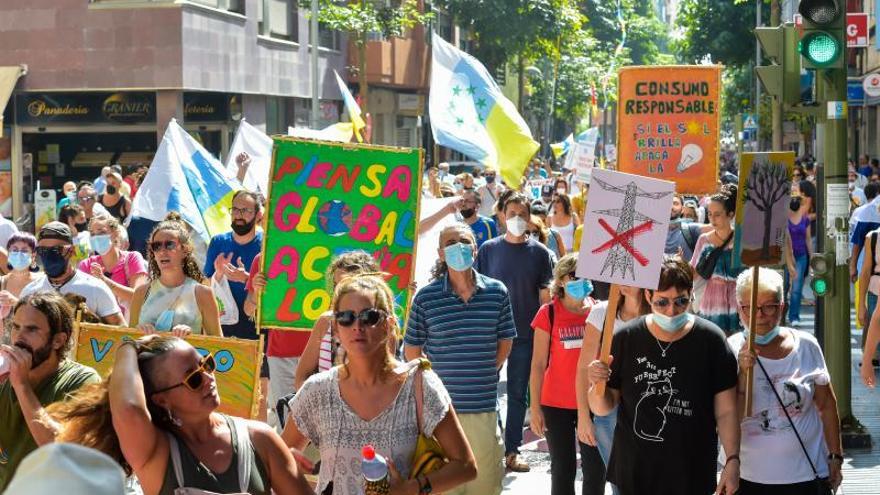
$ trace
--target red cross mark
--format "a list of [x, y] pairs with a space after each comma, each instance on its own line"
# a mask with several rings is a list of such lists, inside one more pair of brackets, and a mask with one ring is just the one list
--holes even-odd
[[636, 236], [643, 233], [651, 231], [654, 223], [650, 220], [618, 235], [604, 219], [600, 218], [599, 223], [603, 228], [613, 238], [591, 251], [594, 254], [599, 253], [607, 250], [618, 244], [628, 251], [640, 265], [645, 266], [648, 264], [648, 260], [642, 253], [632, 246], [632, 239]]

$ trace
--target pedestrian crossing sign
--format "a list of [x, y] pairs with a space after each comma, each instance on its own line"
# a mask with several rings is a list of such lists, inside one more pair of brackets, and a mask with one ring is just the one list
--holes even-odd
[[745, 114], [743, 118], [743, 129], [749, 131], [758, 129], [757, 121], [754, 114]]

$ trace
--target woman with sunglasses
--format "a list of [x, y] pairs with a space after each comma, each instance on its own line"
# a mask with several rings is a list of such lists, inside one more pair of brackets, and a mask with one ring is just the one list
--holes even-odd
[[[364, 491], [364, 479], [361, 470], [361, 448], [369, 443], [390, 462], [391, 494], [446, 492], [476, 477], [475, 460], [451, 404], [450, 398], [437, 375], [429, 369], [417, 374], [415, 364], [401, 366], [389, 349], [388, 342], [394, 339], [398, 331], [397, 320], [393, 312], [393, 294], [385, 282], [377, 276], [362, 275], [343, 279], [336, 288], [333, 300], [334, 324], [346, 357], [344, 364], [310, 377], [292, 400], [290, 418], [282, 435], [287, 445], [302, 450], [310, 440], [320, 450], [321, 466], [317, 492], [324, 493], [329, 488], [334, 495], [358, 495]], [[442, 468], [426, 476], [408, 479], [419, 433], [436, 437], [449, 460]], [[416, 415], [416, 376], [420, 377], [423, 403], [421, 418]]]
[[[552, 301], [540, 307], [532, 323], [534, 336], [530, 378], [531, 430], [540, 437], [546, 437], [551, 461], [551, 495], [574, 495], [577, 464], [577, 453], [574, 442], [581, 420], [591, 424], [591, 417], [578, 417], [575, 390], [576, 367], [582, 350], [585, 328], [584, 323], [596, 301], [588, 296], [592, 291], [591, 281], [576, 277], [578, 255], [574, 253], [563, 257], [554, 268], [554, 277], [551, 287]], [[594, 438], [586, 442], [577, 442], [580, 452], [583, 494], [604, 495], [605, 469]]]
[[[701, 235], [696, 244], [691, 261], [697, 280], [705, 287], [696, 308], [696, 313], [720, 327], [728, 336], [741, 330], [737, 313], [735, 292], [736, 278], [743, 269], [741, 265], [733, 261], [732, 251], [734, 246], [733, 237], [733, 228], [736, 206], [737, 186], [727, 185], [722, 187], [720, 192], [712, 196], [707, 207], [709, 221], [713, 229]], [[706, 271], [710, 273], [705, 279]]]
[[[728, 341], [733, 351], [738, 353], [740, 377], [739, 383], [740, 403], [738, 410], [742, 411], [746, 387], [746, 370], [752, 367], [753, 387], [752, 415], [742, 419], [742, 437], [740, 454], [742, 458], [740, 495], [749, 495], [769, 493], [780, 494], [817, 493], [817, 477], [825, 487], [824, 493], [831, 493], [840, 485], [842, 478], [841, 469], [843, 461], [839, 419], [836, 401], [827, 366], [821, 349], [814, 336], [806, 332], [779, 326], [785, 309], [783, 279], [775, 270], [759, 268], [757, 306], [754, 324], [750, 323], [752, 271], [745, 271], [737, 279], [737, 297], [739, 304], [739, 315], [748, 331], [731, 336]], [[748, 332], [754, 331], [755, 351], [748, 350]]]
[[[579, 441], [597, 447], [606, 469], [609, 463], [617, 417], [617, 408], [612, 409], [610, 413], [603, 416], [593, 414], [591, 423], [589, 420], [591, 416], [588, 398], [589, 387], [588, 366], [599, 354], [608, 301], [601, 301], [593, 305], [586, 320], [583, 345], [577, 364], [575, 387], [578, 413], [577, 430]], [[640, 288], [620, 286], [620, 297], [613, 327], [615, 332], [626, 323], [651, 313], [651, 307]], [[617, 488], [612, 484], [612, 493], [617, 495]]]
[[[737, 371], [736, 358], [728, 346], [723, 332], [713, 323], [688, 313], [693, 285], [693, 272], [688, 264], [676, 256], [663, 261], [657, 290], [645, 290], [644, 295], [652, 307], [652, 313], [624, 324], [613, 336], [610, 365], [594, 359], [587, 370], [592, 386], [588, 396], [590, 408], [596, 415], [608, 415], [618, 406], [618, 417], [608, 470], [608, 478], [623, 495], [657, 494], [662, 495], [705, 495], [710, 493], [734, 495], [739, 485], [739, 443], [740, 433], [736, 400]], [[719, 439], [727, 455], [716, 486], [716, 458]], [[598, 395], [597, 383], [605, 383], [604, 394]]]
[[289, 449], [269, 426], [261, 422], [231, 417], [217, 412], [220, 402], [214, 375], [216, 364], [212, 354], [202, 355], [191, 345], [176, 337], [149, 335], [136, 340], [124, 340], [116, 352], [111, 378], [103, 382], [84, 387], [71, 399], [47, 411], [62, 427], [58, 441], [78, 443], [99, 450], [113, 457], [129, 475], [135, 474], [145, 495], [173, 495], [180, 488], [203, 490], [212, 493], [247, 493], [255, 495], [313, 494], [299, 471]]
[[193, 255], [193, 245], [185, 224], [176, 213], [171, 213], [153, 229], [148, 246], [149, 268], [150, 272], [149, 281], [137, 287], [132, 298], [130, 325], [149, 333], [172, 331], [174, 335], [183, 337], [191, 333], [218, 336], [222, 336], [218, 307], [211, 288], [201, 284], [204, 278]]
[[116, 218], [107, 214], [96, 214], [89, 222], [90, 245], [95, 254], [81, 261], [78, 265], [79, 270], [92, 275], [107, 285], [116, 297], [124, 316], [128, 316], [128, 309], [131, 305], [134, 294], [136, 288], [147, 280], [147, 266], [141, 254], [136, 251], [125, 251], [119, 246], [120, 240], [119, 236], [120, 224]]
[[[289, 391], [298, 390], [309, 377], [316, 373], [328, 370], [341, 361], [340, 351], [338, 336], [333, 334], [333, 311], [327, 311], [315, 322], [308, 341], [296, 366], [294, 385], [294, 389]], [[377, 273], [381, 270], [375, 259], [365, 251], [352, 251], [343, 254], [333, 259], [327, 269], [325, 279], [328, 283], [328, 288], [331, 294], [343, 278], [359, 274], [370, 273]]]

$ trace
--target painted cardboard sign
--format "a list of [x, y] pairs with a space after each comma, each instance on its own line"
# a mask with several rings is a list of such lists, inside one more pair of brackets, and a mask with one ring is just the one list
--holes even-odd
[[[198, 335], [191, 335], [185, 339], [203, 355], [210, 352], [214, 355], [217, 367], [215, 371], [216, 384], [221, 401], [219, 411], [230, 415], [256, 419], [259, 405], [260, 391], [260, 371], [263, 355], [262, 337], [258, 340], [248, 340]], [[95, 369], [102, 377], [106, 377], [112, 369], [119, 344], [125, 339], [136, 339], [144, 336], [143, 332], [134, 329], [98, 324], [78, 323], [73, 349], [75, 361]]]
[[416, 246], [416, 227], [418, 222], [422, 156], [422, 150], [325, 142], [275, 136], [269, 188], [269, 200], [264, 222], [263, 270], [268, 283], [260, 298], [257, 326], [284, 329], [311, 330], [315, 322], [330, 306], [332, 296], [324, 273], [333, 257], [352, 250], [364, 250], [376, 258], [394, 294], [397, 315], [403, 323], [408, 312]]
[[576, 273], [579, 277], [621, 285], [652, 289], [657, 288], [664, 251], [675, 184], [667, 181], [595, 168], [593, 173]]
[[741, 160], [734, 237], [734, 251], [740, 258], [742, 264], [746, 266], [772, 266], [782, 264], [788, 221], [792, 173], [795, 157], [794, 152], [769, 152], [765, 153], [742, 153]]
[[677, 192], [684, 194], [707, 194], [715, 191], [718, 178], [721, 74], [721, 66], [641, 66], [621, 68], [619, 75], [618, 148], [618, 171], [675, 182]]

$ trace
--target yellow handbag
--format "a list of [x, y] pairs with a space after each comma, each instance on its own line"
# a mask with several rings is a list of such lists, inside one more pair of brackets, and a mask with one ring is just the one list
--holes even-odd
[[422, 371], [432, 368], [429, 360], [423, 358], [419, 358], [418, 368], [415, 373], [414, 382], [416, 401], [417, 423], [419, 432], [415, 451], [413, 455], [410, 479], [415, 479], [419, 476], [427, 475], [440, 469], [448, 463], [448, 459], [439, 443], [434, 436], [428, 437], [423, 433], [423, 386]]

